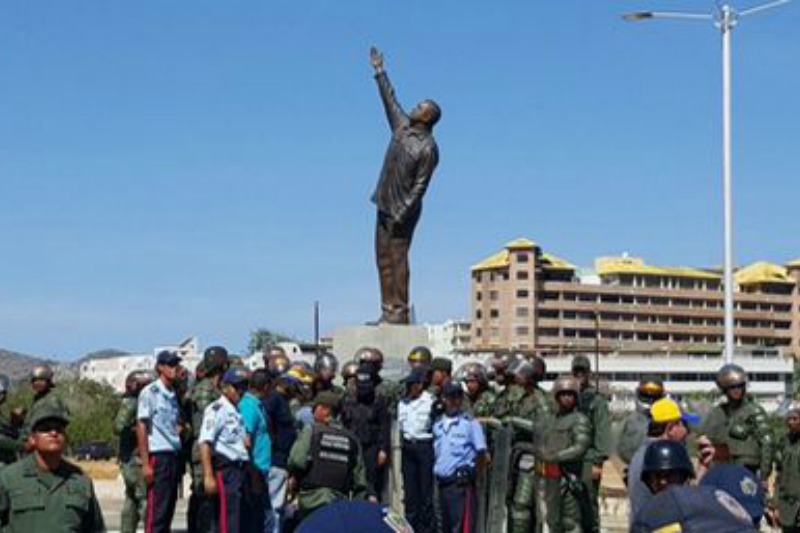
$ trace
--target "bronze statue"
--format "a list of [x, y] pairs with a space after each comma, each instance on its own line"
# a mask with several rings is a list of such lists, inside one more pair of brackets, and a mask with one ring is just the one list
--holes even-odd
[[373, 46], [369, 54], [392, 134], [376, 189], [371, 199], [377, 205], [377, 218], [375, 239], [376, 259], [381, 289], [382, 314], [379, 323], [409, 324], [409, 272], [408, 255], [414, 231], [422, 212], [422, 200], [438, 161], [438, 149], [431, 131], [442, 115], [439, 107], [433, 100], [423, 100], [408, 113], [404, 111], [395, 96], [393, 88], [383, 67], [383, 55]]

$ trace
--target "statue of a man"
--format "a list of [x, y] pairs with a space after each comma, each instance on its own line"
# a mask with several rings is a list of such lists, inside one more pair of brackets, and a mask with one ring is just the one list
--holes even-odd
[[375, 239], [376, 259], [381, 289], [382, 313], [380, 323], [409, 324], [409, 268], [408, 255], [414, 231], [422, 212], [422, 200], [438, 162], [438, 149], [432, 133], [433, 128], [440, 118], [441, 110], [433, 100], [423, 100], [408, 113], [404, 111], [395, 96], [393, 88], [383, 67], [383, 55], [374, 47], [370, 50], [371, 61], [392, 134], [376, 189], [371, 199], [377, 205], [377, 219]]

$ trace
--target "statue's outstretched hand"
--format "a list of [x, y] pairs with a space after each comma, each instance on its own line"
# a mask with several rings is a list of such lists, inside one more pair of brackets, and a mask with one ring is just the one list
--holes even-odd
[[384, 60], [383, 55], [376, 47], [372, 46], [370, 50], [370, 59], [372, 64], [374, 68], [378, 73], [382, 72], [383, 68], [383, 64]]

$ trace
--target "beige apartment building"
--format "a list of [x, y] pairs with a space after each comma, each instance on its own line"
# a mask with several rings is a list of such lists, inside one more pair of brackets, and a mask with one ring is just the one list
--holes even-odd
[[[518, 239], [507, 244], [502, 250], [472, 267], [471, 351], [486, 351], [508, 349], [554, 355], [579, 352], [720, 355], [723, 343], [723, 296], [721, 272], [711, 269], [650, 266], [641, 259], [627, 256], [598, 258], [592, 270], [581, 269], [543, 250], [531, 240]], [[761, 262], [739, 268], [735, 273], [735, 332], [736, 352], [758, 356], [762, 354], [800, 357], [800, 259], [784, 265]]]

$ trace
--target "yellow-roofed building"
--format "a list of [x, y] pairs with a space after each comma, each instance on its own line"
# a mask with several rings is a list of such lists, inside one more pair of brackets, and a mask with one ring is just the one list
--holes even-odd
[[[719, 269], [684, 266], [651, 266], [641, 258], [626, 255], [597, 257], [593, 269], [580, 269], [568, 261], [545, 251], [530, 238], [518, 238], [471, 267], [472, 335], [471, 348], [478, 351], [505, 349], [545, 353], [564, 353], [599, 350], [605, 353], [653, 353], [720, 354], [723, 346], [723, 301], [722, 276]], [[739, 268], [735, 273], [735, 335], [737, 352], [758, 353], [765, 350], [800, 357], [800, 263], [800, 258], [785, 265], [761, 262]]]

